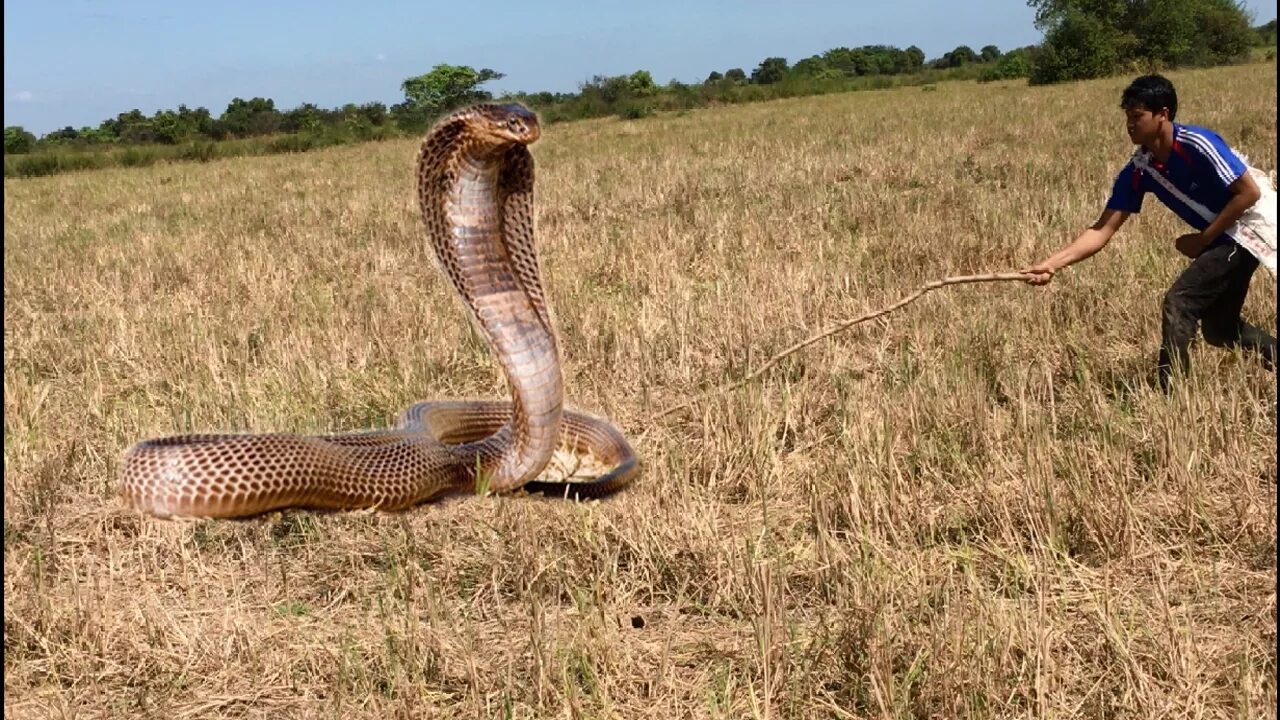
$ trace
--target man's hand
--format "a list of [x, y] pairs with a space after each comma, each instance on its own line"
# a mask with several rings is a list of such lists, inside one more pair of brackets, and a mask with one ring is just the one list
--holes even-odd
[[1102, 249], [1125, 221], [1129, 213], [1122, 210], [1109, 208], [1104, 210], [1097, 222], [1085, 230], [1064, 248], [1043, 260], [1020, 271], [1024, 276], [1027, 283], [1034, 285], [1047, 285], [1058, 270], [1068, 267], [1093, 255]]
[[1194, 259], [1205, 250], [1210, 243], [1201, 232], [1195, 232], [1182, 235], [1176, 239], [1175, 244], [1176, 248], [1186, 257]]
[[1020, 273], [1026, 275], [1026, 282], [1033, 285], [1045, 285], [1049, 283], [1056, 271], [1051, 264], [1045, 261], [1020, 270]]

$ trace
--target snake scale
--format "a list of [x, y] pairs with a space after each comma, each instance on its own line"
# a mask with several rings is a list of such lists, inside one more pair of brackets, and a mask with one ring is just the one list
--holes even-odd
[[[402, 509], [449, 492], [476, 487], [498, 493], [518, 490], [573, 497], [599, 497], [621, 489], [639, 473], [638, 461], [626, 439], [607, 421], [564, 409], [559, 353], [542, 286], [534, 243], [534, 163], [528, 148], [541, 135], [537, 116], [519, 104], [481, 103], [440, 118], [423, 141], [417, 163], [418, 200], [428, 237], [440, 266], [500, 362], [512, 395], [510, 401], [425, 401], [409, 407], [393, 428], [342, 434], [190, 434], [140, 441], [124, 452], [120, 492], [131, 506], [159, 517], [239, 517], [290, 507], [325, 509]], [[597, 478], [582, 482], [536, 481], [558, 447], [589, 455], [613, 468]]]

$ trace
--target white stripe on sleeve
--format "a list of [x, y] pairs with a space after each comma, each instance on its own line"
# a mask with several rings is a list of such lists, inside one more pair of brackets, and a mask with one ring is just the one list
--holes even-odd
[[1216, 146], [1207, 138], [1197, 133], [1190, 131], [1184, 131], [1184, 138], [1194, 147], [1209, 159], [1215, 170], [1225, 184], [1229, 184], [1236, 179], [1230, 167]]

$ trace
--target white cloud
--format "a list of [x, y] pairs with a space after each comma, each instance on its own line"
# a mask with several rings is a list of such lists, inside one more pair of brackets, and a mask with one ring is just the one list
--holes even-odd
[[15, 99], [20, 102], [30, 102], [34, 99], [34, 95], [29, 91], [20, 91], [15, 94]]

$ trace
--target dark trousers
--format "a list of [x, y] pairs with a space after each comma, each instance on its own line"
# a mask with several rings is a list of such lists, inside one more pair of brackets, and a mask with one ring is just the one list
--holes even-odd
[[1202, 327], [1205, 340], [1211, 345], [1228, 348], [1239, 347], [1259, 356], [1266, 367], [1274, 371], [1276, 355], [1276, 338], [1241, 319], [1241, 310], [1247, 294], [1251, 278], [1259, 264], [1255, 257], [1231, 240], [1205, 250], [1181, 273], [1164, 296], [1162, 312], [1162, 343], [1158, 365], [1159, 381], [1162, 388], [1167, 391], [1174, 372], [1190, 373], [1189, 348], [1195, 336], [1198, 322]]

